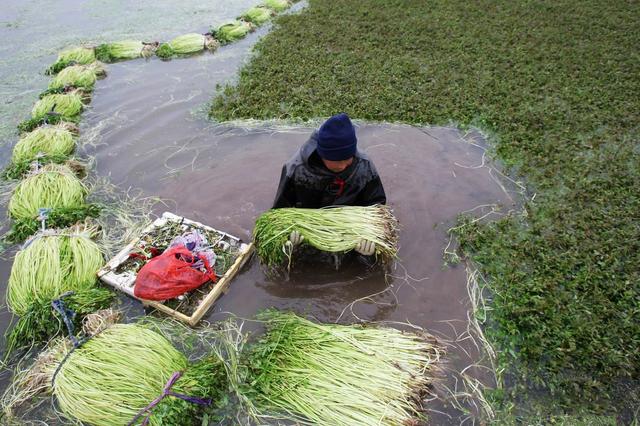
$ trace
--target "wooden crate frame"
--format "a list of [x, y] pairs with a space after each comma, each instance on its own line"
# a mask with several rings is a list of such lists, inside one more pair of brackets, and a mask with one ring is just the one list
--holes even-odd
[[[237, 237], [216, 229], [171, 213], [166, 211], [163, 215], [142, 231], [141, 236], [134, 239], [116, 255], [102, 268], [98, 272], [99, 279], [105, 283], [140, 301], [146, 306], [152, 307], [160, 311], [192, 326], [196, 326], [197, 324], [222, 294], [226, 292], [232, 280], [238, 272], [250, 258], [254, 248], [253, 243], [245, 244]], [[240, 244], [239, 254], [233, 264], [216, 283], [206, 296], [202, 299], [194, 312], [189, 316], [170, 307], [161, 302], [141, 299], [134, 296], [133, 289], [136, 277], [136, 273], [115, 274], [117, 267], [127, 260], [131, 251], [139, 242], [142, 235], [154, 229], [164, 225], [169, 221], [173, 221], [219, 233]]]

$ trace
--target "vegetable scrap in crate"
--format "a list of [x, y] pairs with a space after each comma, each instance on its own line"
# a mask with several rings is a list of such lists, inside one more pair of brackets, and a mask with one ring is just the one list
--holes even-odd
[[141, 235], [118, 254], [98, 273], [102, 281], [142, 301], [146, 304], [193, 325], [199, 321], [213, 303], [226, 288], [233, 277], [250, 256], [253, 246], [242, 243], [240, 239], [226, 233], [196, 222], [165, 212], [164, 215], [143, 231]]

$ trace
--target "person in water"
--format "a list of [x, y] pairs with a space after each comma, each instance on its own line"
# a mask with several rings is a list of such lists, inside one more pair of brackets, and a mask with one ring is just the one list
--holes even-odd
[[[368, 156], [357, 149], [357, 138], [352, 122], [346, 113], [341, 113], [331, 117], [320, 126], [301, 147], [295, 155], [283, 166], [280, 180], [273, 208], [295, 207], [300, 208], [318, 208], [343, 205], [356, 206], [367, 206], [386, 203], [386, 195], [380, 178], [373, 163]], [[354, 250], [365, 256], [373, 255], [375, 251], [375, 243], [361, 239]], [[290, 236], [289, 241], [294, 246], [300, 245], [304, 237], [294, 230]]]

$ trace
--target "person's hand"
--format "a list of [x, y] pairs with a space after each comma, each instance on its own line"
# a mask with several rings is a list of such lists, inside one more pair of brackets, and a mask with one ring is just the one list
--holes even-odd
[[292, 231], [289, 237], [289, 241], [293, 247], [295, 247], [299, 245], [303, 242], [304, 238], [299, 232], [294, 230], [295, 231]]
[[374, 254], [375, 252], [375, 243], [364, 239], [360, 239], [357, 244], [354, 250], [358, 253], [365, 256], [370, 256]]

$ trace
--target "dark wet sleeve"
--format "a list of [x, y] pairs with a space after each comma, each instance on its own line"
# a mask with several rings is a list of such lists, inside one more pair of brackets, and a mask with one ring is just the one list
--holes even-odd
[[359, 196], [359, 205], [364, 206], [368, 206], [376, 204], [386, 204], [386, 196], [380, 177], [376, 175], [374, 178], [367, 183], [361, 192]]
[[287, 175], [286, 165], [282, 169], [282, 171], [278, 188], [274, 202], [273, 208], [277, 208], [294, 207], [297, 201], [296, 196], [295, 188], [293, 183], [293, 179]]

